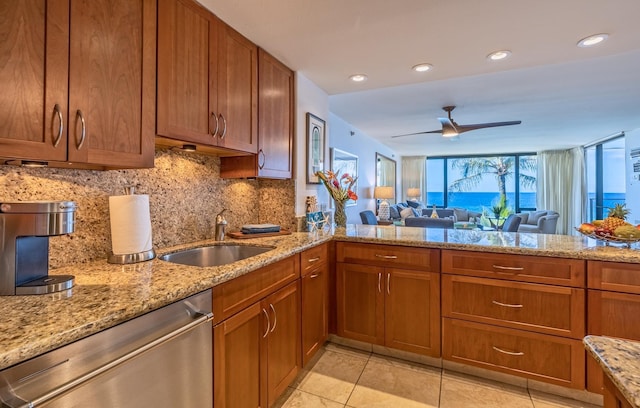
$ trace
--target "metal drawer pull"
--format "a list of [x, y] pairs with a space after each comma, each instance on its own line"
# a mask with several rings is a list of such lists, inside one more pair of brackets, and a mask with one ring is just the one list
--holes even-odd
[[381, 292], [381, 273], [378, 273], [378, 292]]
[[219, 135], [220, 139], [224, 139], [227, 131], [227, 122], [225, 117], [223, 116], [225, 115], [220, 114], [219, 117], [223, 120], [223, 124], [224, 126], [222, 134]]
[[322, 258], [318, 257], [314, 257], [316, 258], [311, 258], [307, 261], [310, 263], [313, 263], [318, 261]]
[[492, 302], [493, 304], [505, 307], [514, 308], [521, 308], [524, 306], [521, 304], [509, 304], [503, 303], [493, 300]]
[[265, 333], [263, 334], [263, 338], [266, 338], [270, 331], [270, 321], [268, 313], [263, 307], [262, 310], [267, 320], [267, 327]]
[[495, 346], [492, 346], [493, 349], [501, 353], [513, 356], [522, 356], [526, 353], [522, 352], [512, 352], [504, 350], [501, 349]]
[[390, 273], [388, 273], [387, 276], [387, 294], [390, 294]]
[[524, 267], [512, 267], [496, 265], [495, 264], [491, 266], [495, 269], [511, 271], [523, 271], [524, 269]]
[[211, 112], [211, 117], [215, 118], [215, 124], [216, 122], [215, 129], [216, 130], [210, 131], [210, 133], [211, 135], [215, 137], [216, 133], [218, 132], [219, 126], [219, 121], [217, 115], [213, 112]]
[[54, 113], [56, 113], [58, 117], [59, 121], [58, 135], [57, 136], [54, 142], [53, 146], [56, 147], [58, 146], [61, 140], [63, 134], [64, 124], [63, 116], [61, 110], [61, 108], [59, 104], [55, 104], [54, 107]]
[[[259, 169], [263, 169], [266, 163], [266, 156], [263, 151], [263, 149], [260, 149], [258, 153], [258, 167]], [[262, 163], [260, 162], [260, 158], [262, 158]]]
[[375, 254], [375, 257], [386, 259], [396, 259], [399, 258], [395, 255], [385, 255]]
[[86, 135], [86, 124], [85, 119], [81, 110], [77, 109], [76, 116], [80, 118], [81, 124], [81, 137], [80, 141], [77, 145], [77, 149], [79, 150], [83, 145], [85, 141]]
[[310, 277], [312, 279], [316, 278], [320, 276], [320, 273], [313, 273], [315, 274], [311, 274]]
[[276, 329], [277, 323], [277, 314], [275, 309], [273, 305], [273, 304], [270, 303], [270, 307], [273, 312], [274, 318], [274, 323], [270, 331], [271, 333]]

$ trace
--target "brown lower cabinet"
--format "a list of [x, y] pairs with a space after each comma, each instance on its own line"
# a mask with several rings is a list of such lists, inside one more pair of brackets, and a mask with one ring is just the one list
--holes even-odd
[[301, 367], [300, 324], [300, 279], [296, 280], [247, 307], [213, 327], [214, 369], [214, 406], [218, 408], [269, 407], [294, 379]]
[[302, 321], [301, 326], [302, 363], [304, 367], [318, 351], [326, 341], [328, 337], [328, 322], [329, 282], [328, 245], [324, 244], [301, 253], [301, 309]]
[[440, 275], [436, 273], [345, 263], [337, 263], [337, 332], [339, 336], [435, 357], [440, 357], [440, 328], [439, 324], [440, 308]]
[[603, 387], [604, 387], [603, 391], [604, 397], [603, 404], [604, 408], [633, 408], [633, 406], [629, 403], [611, 380], [606, 376], [604, 376]]

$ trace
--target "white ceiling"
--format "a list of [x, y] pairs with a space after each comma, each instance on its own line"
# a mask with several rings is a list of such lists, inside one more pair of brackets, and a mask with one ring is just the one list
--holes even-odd
[[[640, 128], [640, 0], [395, 0], [199, 0], [208, 8], [233, 27], [329, 93], [330, 110], [357, 129], [389, 146], [401, 155], [444, 155], [540, 151], [578, 146], [624, 131]], [[474, 131], [462, 134], [456, 142], [436, 134], [391, 139], [393, 135], [440, 129], [437, 117], [446, 116], [441, 106], [457, 105], [452, 117], [458, 124], [522, 120], [522, 125]], [[609, 33], [609, 40], [596, 48], [578, 48], [575, 43], [583, 37], [602, 32]], [[487, 54], [500, 49], [512, 50], [512, 56], [506, 60], [492, 63], [486, 59]], [[412, 71], [411, 66], [423, 62], [431, 63], [435, 69], [423, 74]], [[347, 78], [353, 73], [365, 73], [370, 77], [366, 82], [357, 84]]]

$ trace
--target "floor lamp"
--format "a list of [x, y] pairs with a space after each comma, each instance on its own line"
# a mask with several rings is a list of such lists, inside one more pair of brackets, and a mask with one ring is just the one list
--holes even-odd
[[380, 220], [385, 220], [385, 221], [390, 219], [390, 214], [389, 203], [385, 200], [394, 198], [394, 188], [390, 186], [380, 186], [374, 188], [374, 198], [381, 200], [378, 210], [378, 215]]

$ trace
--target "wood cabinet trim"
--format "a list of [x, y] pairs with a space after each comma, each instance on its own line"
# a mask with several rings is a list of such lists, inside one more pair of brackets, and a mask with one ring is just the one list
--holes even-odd
[[346, 242], [337, 242], [336, 247], [336, 261], [339, 262], [365, 264], [375, 266], [380, 266], [409, 269], [418, 269], [427, 272], [440, 272], [440, 251], [436, 249], [386, 245], [376, 244], [369, 244]]

